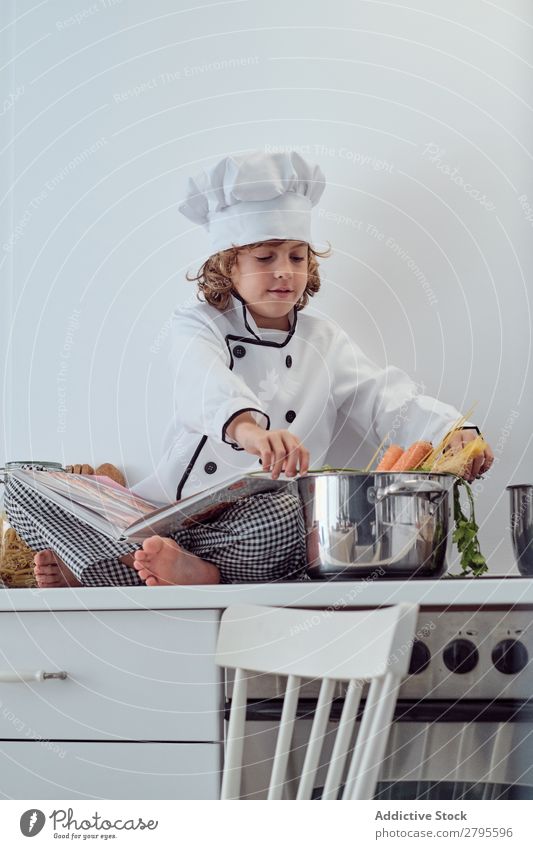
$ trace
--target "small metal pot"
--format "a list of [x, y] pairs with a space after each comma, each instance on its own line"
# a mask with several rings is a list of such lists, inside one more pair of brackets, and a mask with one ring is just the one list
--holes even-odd
[[445, 573], [451, 537], [450, 530], [453, 519], [453, 485], [457, 479], [455, 475], [414, 472], [398, 473], [320, 472], [307, 475], [298, 480], [298, 487], [304, 507], [307, 547], [307, 572], [312, 579], [347, 580], [366, 577], [411, 578], [436, 578]]
[[64, 471], [63, 467], [60, 463], [48, 461], [26, 460], [20, 461], [9, 461], [4, 464], [6, 465], [0, 468], [0, 483], [5, 483], [6, 474], [12, 469], [27, 467], [29, 468], [34, 466], [46, 469]]
[[510, 527], [513, 547], [519, 572], [523, 575], [529, 577], [533, 577], [533, 485], [510, 485], [506, 487], [510, 494]]

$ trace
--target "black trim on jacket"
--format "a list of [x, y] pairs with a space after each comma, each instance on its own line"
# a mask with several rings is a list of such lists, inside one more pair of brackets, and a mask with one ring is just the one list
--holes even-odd
[[243, 318], [244, 324], [249, 333], [251, 333], [255, 338], [257, 340], [261, 341], [259, 336], [253, 331], [248, 322], [247, 316], [246, 303], [242, 297], [236, 293], [237, 292], [232, 291], [231, 295], [241, 302], [243, 314]]
[[[236, 292], [231, 292], [232, 296], [236, 299], [241, 302], [243, 311], [243, 318], [246, 329], [251, 333], [254, 338], [249, 338], [239, 335], [228, 334], [225, 338], [227, 344], [229, 339], [236, 341], [268, 347], [282, 348], [288, 343], [294, 334], [297, 323], [298, 310], [294, 307], [293, 310], [293, 321], [288, 331], [285, 341], [281, 343], [263, 340], [255, 333], [248, 323], [247, 316], [246, 302]], [[231, 362], [230, 369], [233, 369], [233, 354], [230, 349]]]
[[186, 482], [189, 477], [198, 457], [208, 438], [206, 435], [203, 435], [192, 457], [187, 466], [178, 486], [176, 494], [176, 499], [177, 501], [181, 500], [181, 493]]
[[228, 441], [226, 438], [226, 431], [229, 424], [238, 416], [242, 413], [250, 411], [258, 412], [266, 418], [267, 422], [266, 430], [270, 430], [270, 417], [263, 411], [256, 408], [244, 408], [237, 411], [230, 416], [223, 426], [222, 431], [222, 440], [225, 444], [229, 444], [233, 448], [240, 451], [245, 450], [236, 444]]
[[[233, 352], [230, 345], [230, 340], [267, 347], [282, 348], [287, 345], [294, 334], [296, 328], [298, 311], [294, 306], [293, 311], [293, 320], [284, 342], [280, 343], [262, 340], [253, 330], [248, 322], [246, 303], [242, 297], [233, 291], [232, 296], [242, 304], [244, 324], [248, 332], [252, 334], [253, 338], [249, 338], [241, 335], [227, 334], [225, 339], [230, 357], [229, 369], [233, 371], [234, 361]], [[182, 491], [209, 436], [203, 435], [192, 456], [178, 485], [176, 496], [176, 500], [180, 501]], [[245, 408], [232, 415], [224, 425], [222, 431], [222, 442], [229, 445], [234, 449], [242, 451], [243, 449], [225, 440], [225, 431], [227, 426], [233, 418], [243, 412], [256, 409], [254, 408]], [[266, 430], [270, 430], [270, 417], [261, 410], [256, 410], [266, 417], [268, 424]]]

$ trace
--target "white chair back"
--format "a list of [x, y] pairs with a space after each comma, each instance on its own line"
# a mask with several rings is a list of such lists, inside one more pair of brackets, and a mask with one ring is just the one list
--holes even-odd
[[[343, 681], [348, 684], [323, 791], [322, 799], [336, 799], [344, 780], [343, 799], [372, 799], [385, 750], [402, 677], [407, 674], [419, 607], [413, 604], [400, 604], [382, 609], [350, 611], [323, 611], [241, 605], [229, 607], [222, 616], [216, 655], [216, 664], [236, 671], [227, 735], [221, 799], [239, 799], [245, 731], [248, 672], [267, 673], [288, 676], [268, 793], [268, 799], [282, 799], [302, 678], [322, 679], [296, 799], [311, 799], [336, 682]], [[353, 749], [349, 758], [364, 682], [370, 683], [363, 714]]]

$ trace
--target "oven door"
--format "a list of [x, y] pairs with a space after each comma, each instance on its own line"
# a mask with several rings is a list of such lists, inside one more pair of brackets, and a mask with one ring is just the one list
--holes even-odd
[[[533, 799], [533, 701], [503, 699], [494, 701], [470, 700], [399, 700], [376, 792], [375, 798], [389, 800]], [[279, 698], [249, 699], [247, 713], [247, 731], [244, 749], [242, 797], [246, 799], [265, 799], [283, 701]], [[300, 702], [289, 763], [288, 780], [284, 795], [288, 799], [295, 798], [316, 702], [315, 698], [302, 698]], [[313, 797], [319, 799], [333, 745], [334, 732], [342, 709], [342, 698], [337, 698], [333, 704]]]

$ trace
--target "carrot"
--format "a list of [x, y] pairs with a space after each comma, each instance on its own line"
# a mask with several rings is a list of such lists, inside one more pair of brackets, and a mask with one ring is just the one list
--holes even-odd
[[395, 472], [399, 472], [411, 470], [415, 470], [430, 454], [433, 446], [430, 442], [419, 441], [412, 444], [402, 455], [399, 459], [392, 467], [390, 471]]
[[403, 455], [404, 451], [402, 447], [393, 443], [385, 452], [381, 460], [376, 469], [376, 471], [389, 471], [400, 458]]

